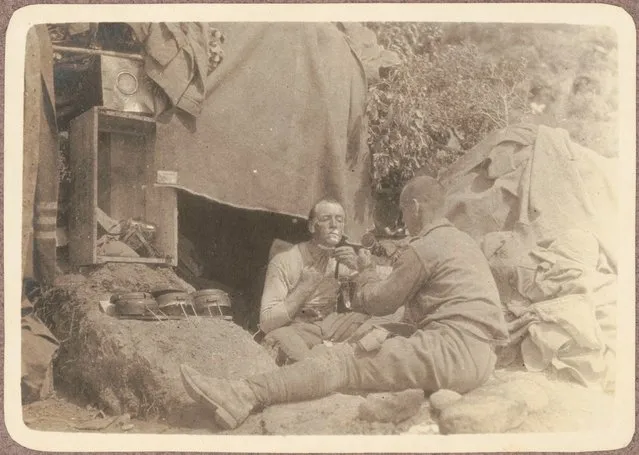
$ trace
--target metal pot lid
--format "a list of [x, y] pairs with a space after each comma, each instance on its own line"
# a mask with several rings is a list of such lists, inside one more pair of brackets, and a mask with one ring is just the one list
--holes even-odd
[[155, 300], [149, 299], [140, 299], [136, 300], [130, 299], [132, 300], [121, 300], [117, 302], [116, 307], [118, 314], [145, 314], [151, 311], [157, 311], [159, 308], [158, 304]]
[[123, 293], [114, 293], [109, 300], [113, 303], [117, 303], [118, 301], [129, 300], [143, 300], [148, 299], [152, 300], [153, 298], [151, 294], [147, 292], [127, 292]]
[[152, 295], [157, 298], [159, 296], [169, 293], [187, 293], [184, 290], [176, 287], [166, 286], [157, 286], [159, 287], [154, 287], [151, 291]]
[[196, 307], [218, 306], [223, 307], [231, 307], [231, 300], [226, 296], [217, 295], [219, 296], [206, 296], [194, 297], [193, 301]]
[[189, 294], [181, 291], [179, 292], [169, 292], [155, 297], [158, 303], [164, 303], [174, 301], [178, 301], [182, 302], [190, 300]]
[[201, 300], [206, 298], [215, 299], [229, 299], [229, 295], [225, 292], [220, 289], [202, 289], [191, 294], [192, 300]]
[[221, 296], [228, 297], [228, 293], [222, 290], [218, 289], [204, 289], [196, 291], [195, 292], [191, 294], [194, 298], [206, 296]]

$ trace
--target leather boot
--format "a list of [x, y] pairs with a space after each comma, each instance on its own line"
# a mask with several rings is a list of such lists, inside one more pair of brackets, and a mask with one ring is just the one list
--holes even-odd
[[186, 365], [181, 365], [180, 369], [183, 384], [189, 396], [194, 400], [213, 412], [216, 424], [225, 429], [233, 429], [243, 423], [258, 403], [258, 398], [245, 380], [231, 380], [212, 378], [201, 374], [194, 369]]
[[245, 380], [233, 380], [210, 378], [185, 365], [181, 365], [181, 373], [184, 386], [191, 398], [213, 411], [216, 423], [224, 429], [233, 429], [240, 425], [255, 408], [276, 404], [313, 399], [323, 397], [341, 388], [353, 385], [354, 372], [353, 359], [353, 348], [349, 345], [340, 345], [328, 348], [294, 364], [285, 366], [263, 374], [257, 375]]

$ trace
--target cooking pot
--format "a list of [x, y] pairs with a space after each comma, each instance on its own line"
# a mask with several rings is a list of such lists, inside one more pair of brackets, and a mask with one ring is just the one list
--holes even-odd
[[162, 294], [156, 297], [160, 310], [163, 314], [171, 316], [195, 316], [196, 314], [194, 309], [192, 300], [186, 292], [182, 291], [171, 291]]
[[231, 301], [227, 293], [218, 289], [205, 289], [194, 292], [191, 296], [196, 313], [201, 316], [220, 317], [228, 320], [232, 320], [232, 310]]
[[148, 316], [153, 316], [159, 314], [159, 306], [157, 301], [152, 298], [151, 294], [144, 292], [134, 292], [130, 293], [122, 293], [112, 295], [110, 301], [115, 304], [117, 315], [127, 317]]

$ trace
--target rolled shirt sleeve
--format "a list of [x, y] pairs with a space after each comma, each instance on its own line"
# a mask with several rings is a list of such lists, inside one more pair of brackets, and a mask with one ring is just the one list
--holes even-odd
[[354, 307], [369, 314], [379, 316], [391, 314], [407, 302], [415, 295], [427, 278], [427, 274], [422, 262], [412, 248], [407, 248], [398, 259], [390, 275], [385, 279], [381, 279], [374, 270], [363, 271], [356, 280], [357, 286], [354, 298]]

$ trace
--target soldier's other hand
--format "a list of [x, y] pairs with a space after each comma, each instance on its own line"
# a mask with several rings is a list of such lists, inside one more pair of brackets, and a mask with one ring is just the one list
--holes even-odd
[[372, 254], [370, 250], [363, 248], [358, 251], [357, 257], [357, 269], [360, 271], [371, 268], [373, 265]]
[[353, 248], [349, 246], [343, 246], [335, 248], [333, 256], [336, 260], [345, 265], [349, 268], [355, 270], [357, 269], [357, 256]]

